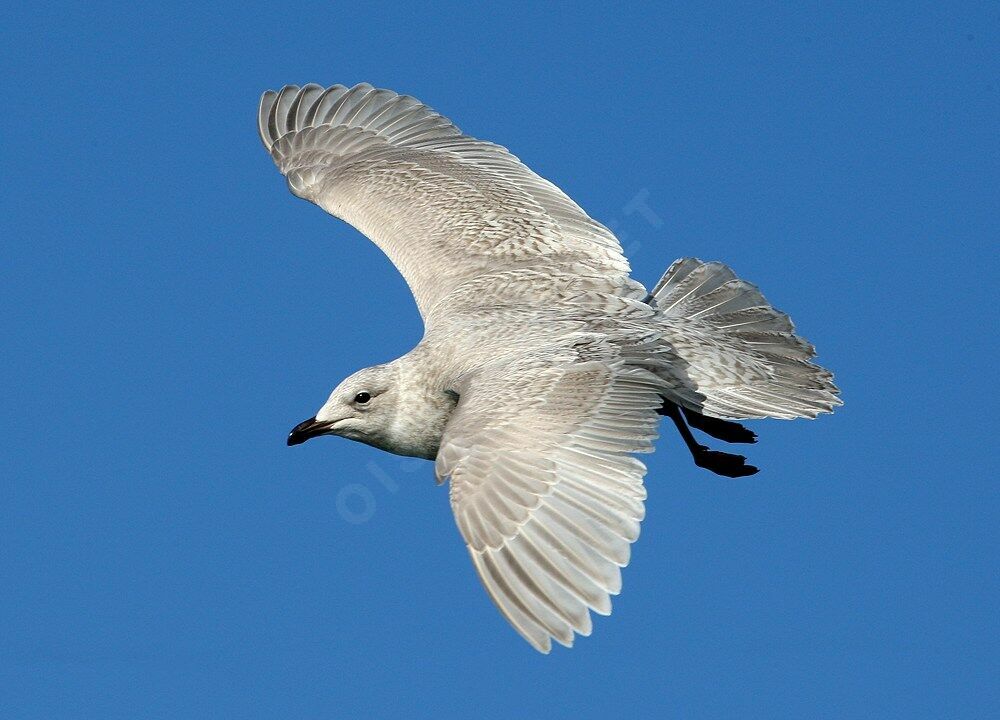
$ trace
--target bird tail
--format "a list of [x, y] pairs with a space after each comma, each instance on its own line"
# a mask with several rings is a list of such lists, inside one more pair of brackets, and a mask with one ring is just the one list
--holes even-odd
[[684, 258], [673, 263], [645, 301], [658, 309], [666, 327], [663, 337], [688, 366], [684, 369], [697, 392], [698, 402], [692, 402], [690, 396], [673, 398], [685, 407], [710, 416], [733, 419], [773, 417], [778, 418], [815, 417], [842, 404], [831, 372], [809, 361], [816, 355], [814, 347], [796, 333], [789, 317], [772, 306], [755, 286], [738, 278], [730, 268], [718, 262], [703, 262], [695, 258]]

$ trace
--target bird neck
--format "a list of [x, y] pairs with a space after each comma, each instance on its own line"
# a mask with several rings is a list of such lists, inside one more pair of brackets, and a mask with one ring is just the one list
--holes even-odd
[[443, 389], [435, 382], [432, 374], [424, 371], [420, 363], [420, 357], [410, 354], [392, 363], [396, 366], [396, 393], [395, 412], [387, 433], [388, 446], [382, 449], [400, 455], [434, 459], [438, 451], [445, 426], [457, 403], [457, 396]]

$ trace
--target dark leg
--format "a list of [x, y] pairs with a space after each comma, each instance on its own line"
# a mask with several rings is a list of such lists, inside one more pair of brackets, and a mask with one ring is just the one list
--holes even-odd
[[757, 434], [736, 422], [706, 416], [686, 408], [681, 408], [684, 416], [690, 426], [718, 439], [731, 443], [755, 443], [757, 439]]
[[665, 399], [660, 413], [666, 415], [671, 418], [692, 455], [696, 465], [726, 477], [742, 477], [757, 473], [759, 469], [754, 466], [746, 464], [746, 457], [719, 451], [713, 451], [705, 446], [698, 444], [684, 420], [679, 407], [674, 403]]

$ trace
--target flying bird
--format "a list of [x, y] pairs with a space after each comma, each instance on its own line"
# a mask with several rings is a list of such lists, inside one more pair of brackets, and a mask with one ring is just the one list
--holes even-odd
[[552, 638], [566, 646], [592, 630], [590, 611], [608, 615], [644, 515], [644, 466], [633, 454], [652, 451], [663, 415], [676, 426], [698, 466], [734, 478], [758, 471], [741, 456], [707, 448], [690, 428], [727, 442], [755, 442], [756, 435], [735, 421], [753, 418], [813, 418], [841, 404], [830, 372], [811, 362], [815, 348], [796, 333], [788, 316], [772, 307], [757, 288], [720, 263], [688, 258], [675, 261], [650, 293], [634, 279], [617, 238], [554, 185], [533, 172], [503, 147], [463, 134], [452, 122], [413, 98], [363, 83], [353, 87], [307, 84], [263, 93], [258, 113], [260, 137], [293, 192], [360, 230], [390, 258], [410, 287], [426, 328], [420, 344], [397, 360], [358, 371], [339, 384], [316, 414], [290, 431], [289, 446], [322, 435], [338, 435], [400, 455], [433, 459], [438, 483], [450, 480], [449, 496], [456, 522], [480, 579], [502, 615], [537, 651], [549, 652]]

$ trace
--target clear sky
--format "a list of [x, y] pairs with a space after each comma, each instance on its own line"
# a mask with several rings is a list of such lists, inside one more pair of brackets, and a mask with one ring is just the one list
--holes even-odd
[[[0, 714], [3, 718], [662, 717], [695, 718], [998, 718], [996, 370], [1000, 14], [995, 3], [718, 5], [652, 4], [645, 9], [467, 10], [461, 3], [411, 11], [390, 5], [228, 3], [6, 4], [0, 60], [4, 109], [0, 284], [0, 433]], [[639, 280], [650, 284], [680, 255], [724, 260], [786, 310], [835, 372], [847, 405], [817, 422], [753, 422], [762, 440], [748, 451], [762, 473], [736, 482], [696, 469], [669, 427], [648, 462], [648, 516], [611, 618], [596, 618], [593, 636], [541, 657], [508, 627], [479, 585], [431, 466], [334, 438], [286, 448], [285, 437], [350, 371], [399, 356], [420, 340], [421, 323], [407, 288], [388, 261], [355, 230], [291, 195], [256, 137], [256, 105], [263, 89], [307, 82], [369, 82], [414, 95], [449, 116], [466, 132], [504, 144], [621, 235]]]

